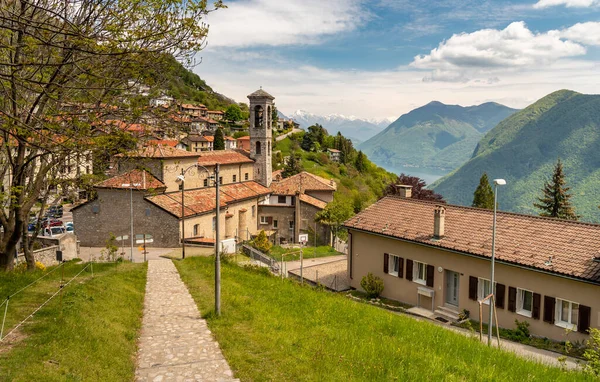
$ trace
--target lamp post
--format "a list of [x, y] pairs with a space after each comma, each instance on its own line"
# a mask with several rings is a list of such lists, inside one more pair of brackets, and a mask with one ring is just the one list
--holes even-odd
[[185, 201], [184, 196], [185, 174], [192, 168], [203, 169], [209, 176], [208, 178], [214, 180], [216, 192], [215, 199], [216, 208], [215, 227], [215, 311], [218, 317], [220, 316], [221, 310], [220, 306], [221, 294], [221, 283], [220, 260], [219, 238], [220, 202], [220, 181], [219, 177], [220, 167], [217, 162], [215, 165], [214, 175], [210, 176], [210, 171], [204, 166], [197, 164], [192, 165], [185, 169], [182, 169], [181, 174], [177, 177], [177, 181], [181, 184], [181, 207], [182, 229], [182, 258], [185, 258]]
[[494, 284], [495, 268], [495, 241], [496, 231], [497, 209], [497, 202], [498, 186], [506, 185], [506, 181], [503, 179], [494, 179], [494, 205], [493, 222], [492, 243], [491, 266], [491, 270], [490, 285], [491, 293], [493, 297], [490, 301], [489, 308], [488, 339], [488, 346], [492, 345], [491, 344], [492, 336], [492, 326], [493, 312], [495, 301]]

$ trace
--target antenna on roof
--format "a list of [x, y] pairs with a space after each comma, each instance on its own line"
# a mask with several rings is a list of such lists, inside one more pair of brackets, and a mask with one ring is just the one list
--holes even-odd
[[547, 260], [545, 263], [545, 265], [548, 266], [552, 266], [553, 264], [552, 265], [553, 256], [549, 256], [548, 262]]
[[600, 263], [600, 255], [593, 257], [593, 261], [599, 263]]

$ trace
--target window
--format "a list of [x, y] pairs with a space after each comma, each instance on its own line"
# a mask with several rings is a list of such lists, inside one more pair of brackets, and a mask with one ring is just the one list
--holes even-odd
[[277, 220], [273, 220], [273, 228], [278, 228], [278, 222]]
[[[523, 289], [517, 288], [517, 313], [528, 317], [532, 317], [533, 299], [533, 292]], [[488, 284], [489, 286], [489, 281]]]
[[246, 181], [249, 179], [249, 174], [247, 173], [246, 172], [244, 177]]
[[421, 284], [426, 285], [427, 279], [427, 264], [422, 262], [414, 261], [413, 270], [413, 281], [414, 281]]
[[256, 208], [257, 207], [253, 205], [251, 209], [252, 215], [252, 217], [255, 217]]
[[204, 187], [208, 187], [208, 179], [204, 179], [203, 181], [203, 185]]
[[222, 185], [223, 183], [223, 177], [219, 177], [219, 184]]
[[194, 236], [198, 236], [199, 228], [199, 224], [195, 224], [193, 227], [193, 234]]
[[278, 203], [281, 204], [285, 204], [287, 199], [286, 196], [278, 196]]
[[294, 229], [294, 223], [293, 221], [289, 221], [289, 229], [292, 230]]
[[[490, 286], [490, 280], [482, 278], [478, 278], [478, 300], [482, 300], [486, 297], [491, 293]], [[485, 301], [484, 300], [484, 304], [488, 304], [489, 306], [489, 299]], [[496, 281], [493, 286], [496, 287]]]
[[400, 260], [398, 256], [392, 255], [390, 253], [389, 257], [389, 261], [388, 274], [392, 275], [397, 277], [399, 272], [400, 262]]
[[579, 304], [574, 302], [569, 301], [556, 298], [556, 320], [555, 325], [572, 330], [577, 330], [577, 325], [579, 317]]
[[216, 217], [213, 217], [212, 220], [212, 230], [215, 231], [216, 229]]
[[237, 178], [236, 175], [233, 175], [232, 180], [233, 183], [236, 183]]
[[266, 216], [260, 216], [260, 224], [268, 224], [268, 220]]
[[261, 153], [261, 142], [256, 142], [255, 148], [256, 146], [255, 154], [260, 155]]

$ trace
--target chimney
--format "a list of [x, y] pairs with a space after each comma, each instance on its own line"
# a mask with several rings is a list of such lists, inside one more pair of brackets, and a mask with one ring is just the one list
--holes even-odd
[[442, 239], [445, 233], [445, 207], [441, 206], [442, 205], [437, 205], [434, 211], [434, 229], [433, 238], [437, 240]]
[[408, 185], [404, 185], [398, 184], [396, 185], [394, 185], [394, 186], [396, 190], [396, 194], [403, 198], [411, 198], [412, 194], [412, 186]]

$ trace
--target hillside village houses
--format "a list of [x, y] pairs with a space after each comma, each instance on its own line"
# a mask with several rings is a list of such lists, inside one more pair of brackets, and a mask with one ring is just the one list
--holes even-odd
[[[128, 214], [133, 209], [134, 234], [138, 236], [144, 234], [153, 236], [153, 247], [177, 247], [183, 238], [187, 242], [210, 245], [215, 243], [215, 222], [216, 210], [213, 178], [215, 164], [219, 163], [220, 203], [220, 225], [225, 228], [220, 231], [219, 242], [226, 239], [247, 240], [261, 230], [266, 230], [272, 240], [282, 242], [297, 242], [299, 233], [317, 233], [317, 242], [330, 243], [327, 228], [313, 224], [316, 212], [322, 210], [333, 197], [336, 183], [304, 173], [278, 181], [272, 181], [271, 147], [272, 143], [272, 111], [274, 97], [261, 89], [248, 96], [250, 103], [249, 151], [235, 149], [236, 140], [228, 139], [230, 149], [218, 151], [202, 150], [202, 146], [189, 147], [190, 151], [178, 149], [172, 145], [152, 144], [144, 146], [126, 156], [116, 156], [114, 166], [115, 176], [96, 185], [97, 198], [73, 208], [73, 219], [82, 246], [103, 246], [111, 234], [117, 236], [128, 235], [131, 229]], [[185, 170], [184, 208], [182, 213], [181, 183], [176, 179]], [[181, 237], [182, 220], [185, 220], [185, 238]], [[186, 110], [202, 110], [185, 106]], [[187, 142], [195, 143], [189, 136]]]
[[[450, 205], [439, 205], [433, 202], [410, 199], [410, 186], [404, 186], [404, 197], [390, 196], [383, 198], [346, 222], [349, 235], [348, 275], [352, 287], [360, 289], [360, 280], [370, 272], [384, 280], [384, 297], [418, 306], [429, 312], [428, 316], [456, 320], [460, 311], [467, 310], [473, 319], [478, 320], [479, 304], [490, 292], [490, 265], [493, 212], [488, 210]], [[495, 287], [497, 315], [500, 327], [514, 328], [516, 320], [529, 322], [531, 334], [556, 340], [582, 341], [588, 337], [587, 330], [591, 327], [600, 328], [600, 225], [511, 213], [499, 212], [497, 219]], [[483, 304], [483, 317], [487, 317], [489, 302]]]

